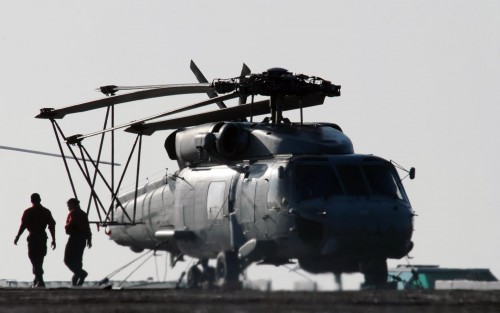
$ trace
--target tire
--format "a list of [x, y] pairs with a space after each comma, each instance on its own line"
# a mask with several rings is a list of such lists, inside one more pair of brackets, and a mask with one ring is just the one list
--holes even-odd
[[238, 281], [240, 272], [239, 271], [239, 260], [236, 252], [232, 251], [227, 251], [219, 253], [217, 258], [217, 262], [215, 271], [215, 275], [217, 280], [221, 280], [225, 282], [231, 282]]
[[202, 274], [199, 268], [195, 265], [196, 266], [191, 266], [187, 274], [187, 288], [192, 289], [199, 288], [200, 286], [200, 279]]
[[204, 281], [208, 282], [209, 285], [213, 285], [216, 279], [216, 269], [213, 267], [210, 266], [205, 268], [204, 269], [203, 271]]

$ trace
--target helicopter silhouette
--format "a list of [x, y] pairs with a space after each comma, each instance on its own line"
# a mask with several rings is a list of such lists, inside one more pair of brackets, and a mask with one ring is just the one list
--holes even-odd
[[[403, 258], [411, 251], [414, 213], [396, 168], [404, 169], [380, 157], [354, 153], [352, 142], [337, 124], [327, 122], [303, 123], [303, 108], [323, 104], [325, 97], [340, 97], [340, 87], [322, 78], [293, 73], [281, 68], [273, 68], [255, 75], [244, 65], [240, 76], [228, 79], [215, 79], [210, 84], [191, 60], [191, 68], [200, 83], [193, 84], [161, 85], [136, 87], [102, 86], [99, 90], [110, 97], [59, 109], [44, 108], [37, 117], [51, 120], [76, 198], [76, 192], [62, 146], [62, 138], [75, 159], [77, 154], [72, 148], [78, 146], [81, 158], [94, 165], [94, 174], [80, 160], [76, 161], [91, 190], [88, 212], [92, 201], [97, 209], [100, 225], [106, 226], [112, 240], [137, 252], [147, 249], [166, 250], [171, 254], [174, 264], [185, 255], [200, 260], [187, 271], [188, 287], [196, 288], [205, 283], [237, 286], [245, 269], [252, 263], [282, 265], [297, 260], [300, 268], [311, 273], [333, 273], [338, 283], [342, 273], [362, 272], [365, 278], [364, 287], [384, 288], [387, 281], [387, 258]], [[114, 125], [114, 108], [116, 104], [158, 97], [191, 93], [206, 93], [210, 99], [121, 125]], [[139, 187], [140, 154], [142, 138], [163, 130], [174, 130], [165, 139], [165, 148], [169, 158], [178, 162], [179, 170]], [[110, 183], [98, 168], [105, 134], [121, 129], [137, 135], [118, 185], [113, 174]], [[57, 121], [66, 115], [107, 107], [106, 120], [103, 129], [90, 134], [65, 137]], [[120, 187], [137, 146], [136, 184], [134, 190], [119, 195]], [[97, 176], [104, 180], [112, 196], [111, 204], [105, 207], [94, 188]], [[101, 135], [101, 144], [97, 159], [93, 159], [82, 143], [85, 138]], [[206, 106], [216, 103], [220, 109], [175, 118], [153, 121], [174, 114]], [[292, 122], [282, 115], [287, 110], [300, 110], [300, 121]], [[228, 107], [223, 101], [239, 98], [239, 105]], [[117, 91], [144, 89], [117, 96]], [[261, 122], [253, 121], [254, 116], [267, 115]], [[255, 96], [270, 97], [266, 100], [254, 101]], [[412, 180], [416, 174], [413, 167], [408, 174]], [[208, 264], [209, 259], [216, 259], [215, 268]], [[114, 163], [114, 148], [110, 163]]]

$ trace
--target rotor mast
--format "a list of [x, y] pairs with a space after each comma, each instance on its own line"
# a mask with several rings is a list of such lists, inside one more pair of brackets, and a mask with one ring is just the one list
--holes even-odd
[[283, 109], [284, 95], [277, 94], [275, 95], [271, 95], [270, 98], [271, 119], [271, 121], [273, 125], [277, 125], [281, 123], [283, 119], [283, 113], [282, 115]]

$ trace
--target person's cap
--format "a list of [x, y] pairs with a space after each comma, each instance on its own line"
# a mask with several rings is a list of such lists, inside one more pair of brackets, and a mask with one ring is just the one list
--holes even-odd
[[80, 201], [75, 198], [70, 198], [67, 202], [67, 204], [72, 204], [79, 205]]
[[39, 194], [37, 193], [33, 193], [31, 196], [31, 202], [33, 203], [37, 203], [41, 202], [41, 198]]

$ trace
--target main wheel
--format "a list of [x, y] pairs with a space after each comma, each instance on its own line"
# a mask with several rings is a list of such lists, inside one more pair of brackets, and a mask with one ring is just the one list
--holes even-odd
[[221, 252], [217, 257], [217, 262], [215, 271], [216, 279], [225, 282], [231, 282], [238, 281], [239, 275], [239, 260], [236, 252], [232, 251], [227, 251], [225, 252]]
[[208, 287], [214, 286], [213, 285], [216, 279], [216, 271], [214, 267], [213, 267], [210, 266], [203, 269], [203, 281], [207, 283], [208, 283]]
[[202, 259], [201, 258], [200, 263], [202, 270], [201, 272], [200, 283], [204, 284], [208, 284], [207, 285], [206, 287], [211, 288], [215, 282], [216, 272], [215, 268], [211, 266], [209, 266], [208, 261], [208, 259]]
[[190, 267], [187, 273], [187, 288], [192, 289], [201, 287], [200, 286], [200, 279], [202, 275], [202, 274], [199, 268], [195, 265]]

